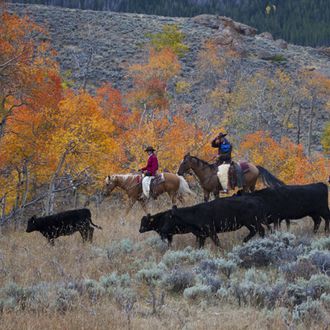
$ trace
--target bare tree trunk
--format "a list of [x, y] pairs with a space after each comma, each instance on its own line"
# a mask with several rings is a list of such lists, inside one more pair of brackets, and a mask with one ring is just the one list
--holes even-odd
[[1, 198], [0, 202], [1, 202], [0, 206], [1, 210], [1, 226], [4, 222], [5, 218], [6, 200], [6, 195], [5, 195]]
[[19, 217], [20, 223], [22, 219], [24, 214], [24, 206], [26, 203], [29, 190], [29, 176], [27, 162], [26, 160], [23, 165], [23, 174], [24, 186], [24, 190], [22, 196], [19, 213]]
[[62, 155], [58, 165], [54, 174], [53, 175], [49, 185], [48, 193], [48, 197], [46, 203], [46, 209], [45, 211], [47, 216], [53, 213], [54, 204], [55, 194], [55, 182], [62, 168], [66, 158], [70, 151], [70, 149], [66, 149], [64, 153]]
[[146, 115], [147, 107], [146, 103], [144, 103], [144, 110], [141, 116], [138, 128], [140, 129], [144, 119], [145, 113]]
[[314, 99], [313, 97], [312, 104], [310, 110], [310, 117], [309, 122], [308, 135], [307, 148], [307, 152], [309, 159], [311, 156], [311, 146], [312, 140], [313, 126], [314, 108]]
[[298, 108], [297, 119], [297, 143], [299, 146], [300, 142], [301, 126], [301, 121], [300, 123], [301, 115], [301, 106], [300, 104]]

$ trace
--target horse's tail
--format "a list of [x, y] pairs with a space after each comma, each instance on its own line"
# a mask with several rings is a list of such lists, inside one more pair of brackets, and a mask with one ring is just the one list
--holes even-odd
[[183, 176], [179, 176], [178, 174], [178, 176], [180, 180], [180, 184], [178, 192], [178, 194], [183, 195], [187, 194], [191, 195], [195, 197], [196, 195], [196, 193], [191, 190], [187, 182], [184, 178]]
[[285, 185], [285, 183], [276, 177], [271, 173], [267, 170], [261, 166], [255, 166], [257, 167], [259, 171], [259, 175], [261, 176], [263, 182], [267, 187], [274, 188]]

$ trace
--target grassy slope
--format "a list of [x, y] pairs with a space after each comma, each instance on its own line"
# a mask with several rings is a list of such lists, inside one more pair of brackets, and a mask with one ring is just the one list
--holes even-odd
[[[95, 240], [93, 244], [83, 245], [79, 234], [57, 239], [55, 249], [48, 246], [45, 239], [38, 233], [27, 234], [23, 230], [19, 231], [9, 230], [0, 240], [0, 287], [13, 281], [24, 287], [43, 282], [65, 282], [88, 278], [97, 280], [103, 275], [110, 272], [129, 273], [133, 277], [138, 269], [133, 262], [140, 260], [153, 259], [158, 263], [164, 254], [143, 243], [147, 237], [155, 236], [155, 233], [138, 234], [139, 224], [142, 213], [137, 206], [123, 225], [121, 221], [122, 212], [109, 206], [104, 208], [101, 215], [97, 218], [93, 218], [95, 223], [104, 227], [103, 231], [95, 230]], [[206, 306], [201, 303], [191, 303], [178, 294], [166, 294], [165, 304], [160, 310], [158, 315], [151, 315], [151, 311], [148, 288], [144, 285], [134, 286], [140, 297], [135, 305], [131, 318], [131, 329], [180, 329], [184, 326], [188, 329], [220, 329], [240, 329], [247, 328], [260, 329], [264, 328], [273, 329], [286, 329], [280, 309], [276, 309], [270, 318], [264, 311], [249, 307], [238, 307], [237, 303], [212, 305]], [[104, 297], [92, 302], [87, 297], [82, 297], [71, 311], [65, 313], [55, 312], [46, 308], [44, 312], [6, 311], [0, 317], [0, 329], [76, 329], [80, 328], [93, 329], [111, 329], [128, 327], [127, 315], [119, 305]], [[127, 237], [134, 243], [141, 243], [143, 248], [132, 254], [115, 256], [110, 259], [98, 256], [95, 250], [102, 250]], [[246, 229], [242, 229], [236, 232], [219, 235], [224, 250], [216, 250], [208, 239], [207, 246], [215, 255], [222, 256], [224, 251], [230, 250], [234, 245], [239, 244], [246, 233]], [[173, 249], [182, 249], [188, 245], [195, 246], [195, 239], [189, 235], [179, 237], [175, 237]], [[293, 226], [293, 232], [297, 234], [311, 233], [312, 222], [308, 221], [303, 224]], [[317, 329], [317, 324], [310, 327]], [[323, 236], [323, 223], [322, 232], [319, 236]]]

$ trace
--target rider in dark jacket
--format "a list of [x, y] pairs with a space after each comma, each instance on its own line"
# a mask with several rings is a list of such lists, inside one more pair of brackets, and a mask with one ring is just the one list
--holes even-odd
[[228, 134], [219, 133], [219, 134], [216, 138], [212, 140], [211, 146], [215, 148], [218, 148], [218, 157], [216, 162], [219, 166], [220, 165], [224, 163], [229, 163], [231, 162], [231, 158], [232, 146], [228, 140], [224, 137]]

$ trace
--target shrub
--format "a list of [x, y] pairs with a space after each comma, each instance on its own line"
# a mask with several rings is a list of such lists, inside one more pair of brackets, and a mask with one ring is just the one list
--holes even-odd
[[223, 283], [219, 277], [213, 275], [207, 274], [203, 274], [198, 277], [198, 282], [201, 284], [206, 285], [210, 288], [212, 292], [216, 292], [220, 289], [223, 284]]
[[210, 252], [207, 250], [196, 250], [191, 247], [188, 247], [183, 250], [177, 251], [167, 251], [164, 255], [162, 259], [163, 262], [166, 266], [171, 267], [177, 264], [193, 264], [204, 259], [206, 259], [210, 257]]
[[313, 248], [311, 249], [322, 250], [330, 250], [330, 237], [325, 237], [320, 239], [319, 239], [313, 242], [311, 246]]
[[155, 285], [157, 282], [162, 280], [165, 274], [166, 268], [162, 263], [157, 264], [153, 263], [147, 268], [141, 269], [136, 275], [137, 280], [141, 282], [144, 282], [149, 285]]
[[200, 273], [217, 274], [215, 273], [220, 272], [223, 274], [229, 279], [231, 275], [231, 274], [235, 272], [237, 268], [237, 266], [236, 262], [232, 260], [228, 260], [220, 258], [213, 258], [215, 259], [210, 259], [202, 260], [199, 264], [197, 269], [196, 267], [196, 271]]
[[320, 300], [328, 311], [330, 311], [330, 294], [323, 293], [320, 298]]
[[1, 295], [4, 296], [3, 305], [11, 309], [19, 309], [23, 310], [26, 308], [27, 302], [30, 297], [32, 293], [30, 289], [26, 289], [20, 286], [15, 283], [12, 282], [8, 284], [1, 290]]
[[69, 310], [73, 309], [77, 301], [78, 297], [79, 296], [77, 291], [72, 289], [68, 289], [62, 287], [57, 290], [57, 296], [54, 302], [53, 303], [53, 307], [58, 311], [63, 313]]
[[239, 264], [244, 267], [250, 267], [257, 266], [255, 267], [267, 266], [271, 264], [279, 264], [285, 261], [295, 261], [297, 257], [305, 252], [303, 244], [295, 245], [295, 236], [289, 233], [284, 233], [278, 232], [266, 238], [250, 241], [243, 246], [236, 246], [228, 256]]
[[212, 291], [210, 287], [206, 285], [195, 285], [197, 286], [190, 287], [185, 289], [183, 293], [184, 298], [190, 300], [194, 300], [210, 298]]
[[84, 281], [83, 279], [82, 286], [83, 286], [85, 293], [86, 291], [90, 299], [94, 302], [101, 296], [105, 293], [105, 290], [101, 284], [97, 281], [90, 279], [85, 279]]
[[108, 259], [111, 260], [119, 256], [130, 254], [133, 252], [133, 244], [131, 240], [128, 239], [124, 239], [120, 241], [115, 243], [108, 247], [107, 247], [106, 251]]
[[330, 276], [330, 256], [329, 252], [316, 250], [312, 250], [309, 254], [308, 257], [315, 266], [323, 273], [329, 276]]
[[193, 286], [195, 281], [194, 276], [191, 272], [178, 267], [174, 268], [170, 273], [166, 274], [162, 282], [162, 285], [166, 290], [174, 292], [182, 292], [187, 288]]
[[126, 274], [119, 275], [115, 272], [105, 275], [101, 276], [99, 280], [100, 285], [104, 288], [107, 289], [111, 288], [110, 289], [118, 287], [129, 287], [131, 283], [130, 275]]
[[330, 279], [328, 276], [321, 274], [313, 275], [309, 280], [299, 279], [296, 283], [288, 285], [287, 290], [287, 297], [288, 303], [293, 306], [301, 304], [309, 299], [315, 300], [320, 298], [323, 293], [330, 293]]
[[317, 267], [307, 258], [303, 257], [301, 257], [295, 262], [289, 263], [281, 266], [280, 269], [284, 274], [285, 278], [289, 281], [292, 282], [298, 278], [303, 278], [308, 280], [312, 275], [318, 273]]
[[307, 301], [302, 303], [302, 304], [295, 306], [295, 307], [292, 313], [293, 320], [296, 322], [302, 322], [307, 325], [310, 325], [313, 321], [317, 320], [318, 323], [323, 321], [326, 319], [326, 315], [322, 305], [321, 305], [320, 301], [316, 301], [309, 299]]
[[160, 237], [158, 236], [152, 236], [154, 237], [150, 237], [144, 241], [145, 243], [157, 251], [161, 253], [165, 253], [168, 249], [168, 245], [166, 242], [162, 241]]

